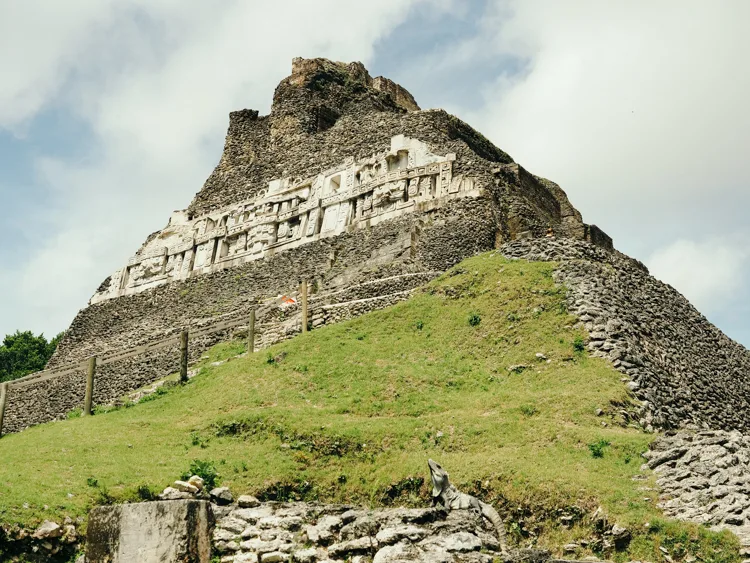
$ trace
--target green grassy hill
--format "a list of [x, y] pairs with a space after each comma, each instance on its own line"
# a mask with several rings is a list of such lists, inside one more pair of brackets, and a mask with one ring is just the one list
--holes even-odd
[[[582, 345], [585, 334], [565, 309], [564, 289], [552, 283], [553, 264], [509, 261], [492, 253], [466, 260], [400, 305], [306, 334], [250, 356], [237, 358], [243, 344], [229, 343], [215, 347], [194, 380], [140, 404], [94, 416], [43, 425], [0, 439], [0, 522], [33, 525], [42, 519], [83, 516], [93, 504], [149, 497], [174, 481], [196, 460], [215, 466], [221, 481], [237, 494], [248, 492], [265, 499], [299, 499], [377, 504], [429, 504], [427, 460], [431, 456], [448, 469], [456, 485], [493, 503], [506, 518], [512, 539], [524, 544], [535, 541], [558, 551], [565, 542], [590, 536], [594, 525], [587, 516], [601, 505], [612, 522], [628, 526], [635, 535], [627, 552], [614, 555], [618, 560], [663, 558], [658, 548], [663, 545], [676, 561], [692, 554], [704, 561], [739, 561], [737, 542], [730, 534], [715, 534], [695, 526], [664, 521], [656, 508], [652, 480], [633, 480], [643, 460], [639, 457], [653, 437], [628, 424], [621, 413], [633, 407], [619, 374], [605, 361], [587, 357]], [[569, 516], [575, 525], [564, 527], [560, 518]], [[211, 362], [229, 358], [229, 362], [213, 367]]]

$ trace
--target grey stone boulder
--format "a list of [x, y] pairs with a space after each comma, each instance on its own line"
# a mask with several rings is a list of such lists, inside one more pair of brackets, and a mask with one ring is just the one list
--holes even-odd
[[620, 550], [625, 548], [629, 543], [632, 536], [630, 531], [626, 528], [622, 526], [615, 524], [611, 530], [612, 536], [616, 549]]
[[201, 490], [196, 486], [190, 482], [182, 481], [174, 481], [173, 487], [179, 491], [187, 493], [194, 495], [196, 494]]
[[232, 533], [238, 535], [242, 533], [247, 527], [246, 523], [242, 520], [233, 516], [228, 516], [219, 521], [217, 525], [217, 530], [224, 530]]
[[64, 533], [63, 528], [58, 524], [49, 520], [45, 520], [35, 531], [32, 536], [34, 539], [49, 539], [62, 537]]
[[198, 491], [202, 491], [204, 488], [204, 479], [197, 475], [192, 475], [188, 481], [189, 484], [195, 487]]
[[158, 496], [159, 500], [167, 501], [182, 500], [189, 500], [194, 497], [189, 493], [181, 491], [173, 487], [168, 487]]
[[251, 495], [241, 495], [237, 500], [238, 505], [242, 508], [254, 508], [260, 506], [260, 501], [255, 497]]
[[329, 555], [338, 558], [343, 558], [357, 554], [367, 553], [374, 550], [376, 543], [374, 539], [369, 537], [364, 537], [356, 539], [334, 544], [329, 547], [328, 550]]
[[415, 547], [407, 543], [398, 543], [398, 544], [381, 548], [374, 556], [373, 563], [397, 563], [417, 561], [419, 560], [421, 552]]
[[293, 561], [300, 563], [314, 563], [317, 559], [317, 550], [314, 548], [309, 548], [296, 551], [293, 554]]
[[411, 525], [406, 525], [402, 526], [382, 529], [377, 533], [376, 538], [379, 545], [390, 545], [395, 544], [404, 539], [407, 539], [413, 542], [421, 540], [428, 534], [428, 530]]
[[278, 563], [285, 562], [290, 560], [289, 554], [277, 551], [263, 554], [260, 559], [260, 563]]
[[87, 532], [86, 563], [209, 563], [211, 558], [211, 533], [213, 526], [213, 516], [210, 502], [192, 499], [179, 501], [161, 501], [96, 507], [90, 512]]
[[219, 487], [212, 489], [209, 493], [210, 497], [213, 502], [221, 506], [227, 505], [232, 503], [234, 499], [228, 487]]
[[476, 536], [468, 532], [457, 532], [450, 535], [433, 537], [423, 541], [420, 545], [427, 547], [442, 549], [449, 552], [466, 552], [479, 550], [482, 546], [481, 540]]

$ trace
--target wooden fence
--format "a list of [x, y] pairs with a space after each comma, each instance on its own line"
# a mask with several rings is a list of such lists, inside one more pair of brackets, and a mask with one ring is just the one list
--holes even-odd
[[[123, 351], [112, 351], [54, 369], [37, 372], [18, 379], [0, 384], [0, 437], [2, 437], [3, 423], [6, 407], [13, 390], [40, 383], [47, 380], [54, 379], [79, 371], [86, 365], [86, 382], [83, 415], [90, 416], [93, 409], [93, 396], [97, 367], [139, 356], [166, 347], [180, 345], [180, 382], [187, 382], [189, 339], [195, 339], [239, 326], [247, 325], [247, 344], [249, 353], [254, 351], [256, 312], [253, 308], [247, 318], [226, 319], [206, 327], [191, 330], [187, 329], [167, 338]], [[304, 280], [300, 286], [302, 331], [307, 333], [308, 321], [307, 284]]]

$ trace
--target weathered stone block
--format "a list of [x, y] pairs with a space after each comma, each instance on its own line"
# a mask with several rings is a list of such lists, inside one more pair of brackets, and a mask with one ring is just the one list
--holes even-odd
[[213, 516], [209, 502], [194, 500], [166, 501], [98, 507], [91, 511], [88, 522], [86, 563], [209, 563], [211, 556], [211, 534], [213, 526]]

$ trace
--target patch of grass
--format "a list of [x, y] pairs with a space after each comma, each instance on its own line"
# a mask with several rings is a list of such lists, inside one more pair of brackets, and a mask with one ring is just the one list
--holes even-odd
[[[588, 444], [588, 448], [591, 453], [592, 457], [596, 458], [600, 458], [604, 457], [605, 448], [611, 445], [610, 441], [603, 439], [598, 440], [598, 441]], [[630, 460], [629, 456], [625, 458], [627, 464]]]
[[[617, 561], [663, 559], [659, 546], [700, 555], [703, 562], [727, 563], [740, 561], [736, 540], [689, 524], [670, 522], [653, 529], [644, 527], [664, 519], [652, 500], [646, 500], [639, 488], [653, 481], [632, 481], [640, 468], [636, 458], [654, 437], [630, 426], [602, 426], [595, 410], [606, 404], [633, 405], [619, 373], [604, 360], [580, 353], [570, 362], [571, 344], [588, 338], [564, 308], [565, 293], [552, 282], [553, 264], [506, 260], [492, 253], [471, 258], [395, 306], [322, 329], [241, 358], [245, 342], [227, 342], [210, 349], [189, 385], [172, 387], [156, 401], [148, 401], [101, 416], [76, 418], [35, 427], [0, 438], [0, 522], [36, 526], [41, 520], [83, 516], [95, 503], [131, 500], [168, 486], [197, 460], [208, 461], [235, 495], [250, 493], [264, 499], [303, 499], [372, 505], [397, 504], [426, 506], [430, 503], [427, 459], [432, 456], [447, 468], [456, 487], [494, 504], [520, 539], [559, 552], [561, 546], [590, 532], [585, 518], [571, 528], [559, 525], [560, 510], [591, 514], [600, 504], [613, 522], [629, 527], [635, 534], [629, 550], [611, 555]], [[588, 444], [609, 442], [604, 457], [594, 458]], [[530, 362], [541, 349], [552, 362]], [[482, 321], [471, 327], [466, 311], [475, 312]], [[508, 371], [508, 366], [525, 366], [521, 376]], [[85, 476], [96, 476], [97, 487], [87, 485]]]
[[478, 313], [474, 312], [473, 312], [468, 316], [468, 321], [469, 325], [474, 327], [479, 325], [481, 322], [481, 317]]
[[144, 396], [140, 398], [139, 403], [145, 403], [157, 400], [162, 397], [168, 394], [169, 390], [167, 385], [162, 385], [154, 390], [153, 392]]

